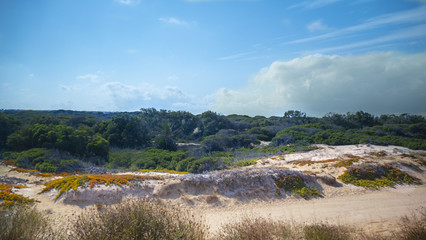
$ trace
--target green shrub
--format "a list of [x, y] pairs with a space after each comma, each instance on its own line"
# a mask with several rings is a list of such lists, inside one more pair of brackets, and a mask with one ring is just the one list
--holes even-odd
[[49, 152], [50, 151], [40, 148], [33, 148], [28, 150], [20, 152], [17, 159], [16, 159], [15, 163], [18, 167], [25, 168], [34, 168], [37, 163], [42, 163], [47, 160], [46, 159]]
[[311, 197], [321, 196], [321, 194], [316, 188], [307, 186], [304, 181], [302, 177], [296, 174], [292, 174], [290, 175], [286, 175], [278, 177], [280, 178], [275, 179], [275, 183], [277, 187], [277, 194], [281, 195], [281, 193], [280, 189], [284, 189], [287, 192], [291, 192], [293, 196], [294, 194], [298, 194], [305, 199], [309, 199]]
[[370, 188], [377, 189], [381, 187], [392, 186], [396, 184], [419, 184], [422, 182], [420, 180], [408, 174], [389, 164], [373, 166], [365, 166], [347, 167], [347, 170], [341, 176], [337, 177], [345, 183], [352, 184], [356, 186], [361, 186], [365, 188]]
[[41, 163], [37, 163], [35, 167], [36, 170], [40, 172], [45, 172], [52, 173], [57, 171], [57, 166], [51, 163], [47, 162], [43, 162]]

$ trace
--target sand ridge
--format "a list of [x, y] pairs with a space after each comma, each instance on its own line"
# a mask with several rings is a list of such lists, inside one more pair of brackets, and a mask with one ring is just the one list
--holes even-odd
[[[255, 165], [244, 168], [210, 172], [202, 174], [193, 174], [183, 175], [160, 173], [165, 180], [150, 180], [123, 187], [114, 185], [106, 186], [98, 185], [91, 189], [79, 187], [77, 191], [70, 190], [57, 200], [53, 200], [58, 192], [54, 190], [41, 194], [42, 184], [50, 179], [36, 177], [27, 173], [9, 172], [10, 168], [0, 164], [0, 176], [7, 179], [20, 178], [29, 188], [14, 190], [23, 195], [37, 200], [36, 207], [45, 212], [56, 222], [57, 227], [69, 225], [69, 220], [85, 209], [95, 207], [96, 202], [110, 204], [128, 198], [140, 198], [144, 197], [157, 198], [166, 203], [186, 209], [204, 220], [213, 234], [223, 224], [235, 221], [246, 215], [269, 217], [274, 219], [287, 220], [298, 222], [311, 222], [326, 221], [330, 223], [356, 226], [368, 231], [385, 234], [396, 225], [401, 217], [426, 206], [426, 185], [399, 185], [394, 188], [383, 188], [379, 190], [371, 190], [341, 183], [335, 179], [344, 172], [345, 168], [333, 166], [333, 161], [350, 157], [360, 157], [360, 162], [390, 163], [425, 182], [425, 167], [404, 154], [422, 154], [424, 162], [426, 151], [414, 151], [403, 147], [364, 145], [333, 146], [317, 145], [318, 149], [313, 151], [276, 156], [259, 160]], [[273, 179], [289, 173], [300, 174], [308, 184], [322, 191], [322, 197], [306, 200], [300, 197], [285, 193], [280, 196], [275, 193], [276, 187]], [[324, 163], [300, 165], [296, 163], [303, 161], [322, 162]], [[336, 180], [335, 184], [326, 184], [323, 179]], [[159, 173], [144, 172], [131, 174], [150, 175]], [[335, 159], [329, 162], [324, 160]]]

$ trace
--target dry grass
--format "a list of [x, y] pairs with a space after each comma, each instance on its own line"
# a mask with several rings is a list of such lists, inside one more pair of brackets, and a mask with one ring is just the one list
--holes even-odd
[[97, 240], [128, 239], [144, 239], [148, 240], [167, 239], [206, 239], [206, 227], [201, 223], [188, 214], [174, 208], [168, 207], [158, 202], [143, 199], [124, 202], [117, 205], [103, 207], [98, 210], [87, 211], [80, 215], [72, 226], [71, 231], [71, 239]]
[[6, 209], [0, 209], [0, 239], [5, 239], [12, 240], [16, 239], [25, 240], [50, 239], [55, 239], [54, 235], [50, 229], [48, 219], [42, 214], [31, 207], [24, 207], [20, 206]]
[[241, 221], [224, 225], [216, 236], [216, 239], [221, 240], [243, 240], [247, 239], [254, 240], [276, 240], [280, 239], [285, 240], [299, 239], [316, 240], [340, 240], [351, 239], [353, 238], [351, 229], [343, 226], [336, 226], [323, 223], [313, 224], [309, 225], [289, 223], [281, 221], [276, 221], [261, 217], [249, 217], [245, 216]]
[[[270, 240], [281, 239], [285, 240], [296, 239], [312, 240], [381, 239], [410, 240], [426, 240], [426, 207], [417, 212], [402, 218], [398, 229], [389, 229], [390, 237], [383, 237], [350, 227], [326, 223], [298, 224], [292, 221], [287, 222], [260, 217], [253, 217], [245, 216], [240, 221], [223, 225], [214, 236], [207, 237], [207, 227], [188, 213], [165, 205], [160, 202], [146, 199], [140, 199], [109, 206], [98, 203], [95, 208], [85, 211], [74, 219], [66, 228], [53, 231], [46, 215], [31, 207], [14, 207], [0, 210], [0, 239], [29, 239], [33, 240], [44, 239], [75, 239], [96, 240], [125, 239], [193, 239], [201, 240], [205, 239], [228, 240]], [[64, 232], [69, 232], [68, 236], [64, 236]]]
[[156, 180], [163, 180], [163, 178], [156, 176], [151, 176], [129, 175], [122, 175], [105, 174], [101, 175], [74, 175], [68, 176], [58, 179], [53, 180], [45, 184], [46, 187], [39, 193], [43, 193], [52, 189], [56, 189], [60, 191], [59, 192], [55, 199], [55, 200], [59, 198], [63, 193], [71, 189], [76, 190], [79, 186], [86, 187], [87, 184], [89, 184], [89, 188], [91, 188], [96, 184], [101, 184], [106, 185], [115, 184], [119, 186], [127, 185], [131, 185], [132, 180], [133, 181]]
[[259, 217], [255, 218], [246, 216], [239, 222], [227, 224], [223, 226], [217, 235], [215, 239], [226, 240], [241, 240], [245, 239], [256, 240], [279, 239], [296, 239], [290, 225], [288, 225], [283, 222], [273, 221], [274, 220]]
[[411, 216], [406, 216], [401, 219], [400, 224], [400, 231], [395, 234], [395, 238], [397, 239], [406, 240], [422, 240], [426, 239], [426, 208], [423, 208], [418, 214], [414, 213], [411, 214]]

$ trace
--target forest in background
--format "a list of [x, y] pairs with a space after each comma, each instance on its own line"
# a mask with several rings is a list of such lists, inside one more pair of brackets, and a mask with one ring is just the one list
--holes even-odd
[[190, 112], [161, 110], [151, 108], [133, 112], [90, 112], [59, 110], [54, 111], [4, 110], [0, 111], [0, 159], [12, 160], [19, 168], [33, 169], [42, 172], [80, 171], [89, 166], [102, 166], [112, 169], [128, 169], [132, 170], [153, 169], [166, 169], [196, 173], [250, 165], [260, 158], [273, 155], [298, 151], [313, 150], [312, 144], [344, 145], [353, 144], [395, 145], [417, 150], [426, 150], [426, 120], [424, 116], [405, 114], [398, 115], [386, 114], [377, 116], [361, 111], [345, 114], [329, 113], [320, 118], [307, 116], [304, 112], [293, 110], [287, 111], [280, 117], [233, 115], [226, 116], [210, 111], [195, 115]]

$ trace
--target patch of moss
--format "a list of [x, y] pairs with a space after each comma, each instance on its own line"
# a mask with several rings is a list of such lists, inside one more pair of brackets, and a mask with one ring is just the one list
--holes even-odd
[[321, 196], [321, 193], [316, 188], [312, 187], [306, 185], [302, 177], [296, 174], [291, 174], [293, 175], [288, 175], [280, 176], [279, 178], [275, 179], [275, 183], [277, 187], [277, 189], [275, 192], [279, 195], [281, 195], [281, 190], [279, 189], [284, 189], [285, 191], [290, 192], [293, 194], [291, 195], [299, 194], [302, 198], [307, 199], [311, 197]]
[[106, 185], [115, 184], [119, 186], [127, 185], [131, 185], [130, 181], [142, 181], [151, 179], [156, 180], [163, 180], [163, 178], [155, 176], [150, 176], [128, 175], [120, 175], [104, 174], [102, 175], [74, 175], [68, 176], [58, 179], [53, 180], [45, 184], [46, 187], [39, 193], [43, 193], [52, 189], [56, 189], [60, 191], [59, 192], [55, 199], [55, 200], [59, 198], [63, 193], [71, 189], [76, 190], [79, 186], [86, 187], [88, 183], [90, 189], [96, 184], [102, 184]]
[[346, 171], [342, 175], [337, 178], [341, 180], [345, 183], [366, 188], [376, 189], [388, 186], [392, 187], [397, 184], [421, 184], [420, 179], [416, 178], [397, 168], [390, 164], [383, 164], [385, 165], [370, 166], [348, 167]]
[[0, 199], [1, 203], [0, 204], [0, 208], [6, 208], [11, 207], [16, 205], [20, 205], [31, 204], [35, 202], [35, 200], [18, 194], [13, 193], [10, 191], [14, 188], [19, 188], [19, 189], [23, 188], [27, 188], [28, 187], [22, 185], [4, 184], [0, 184]]

